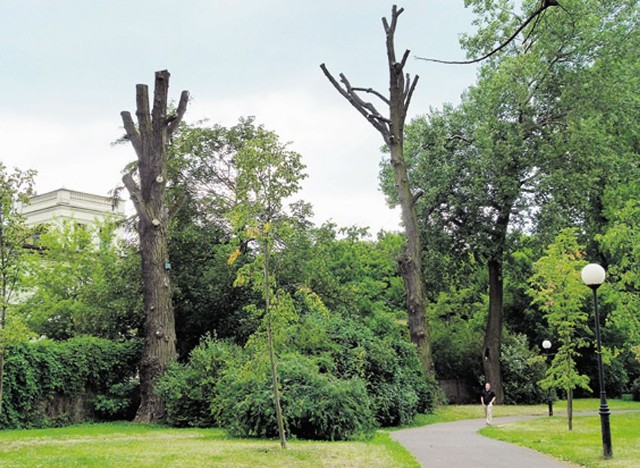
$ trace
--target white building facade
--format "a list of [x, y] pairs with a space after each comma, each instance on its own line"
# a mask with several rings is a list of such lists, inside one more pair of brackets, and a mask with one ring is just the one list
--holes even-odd
[[55, 224], [70, 220], [82, 225], [91, 226], [108, 219], [119, 220], [125, 218], [125, 204], [124, 200], [61, 188], [57, 190], [32, 196], [29, 204], [21, 204], [18, 208], [25, 217], [27, 226], [34, 226], [44, 224]]

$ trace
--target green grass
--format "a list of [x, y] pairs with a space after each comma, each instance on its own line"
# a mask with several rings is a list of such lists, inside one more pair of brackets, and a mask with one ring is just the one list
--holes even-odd
[[[230, 439], [221, 429], [178, 429], [152, 425], [141, 425], [130, 423], [108, 423], [83, 425], [54, 429], [0, 431], [0, 466], [45, 466], [50, 467], [99, 466], [138, 467], [161, 466], [227, 466], [234, 467], [253, 466], [322, 467], [386, 467], [391, 466], [420, 467], [415, 458], [385, 432], [379, 431], [370, 441], [354, 442], [322, 442], [291, 440], [287, 450], [280, 450], [278, 440]], [[640, 413], [612, 414], [611, 419], [614, 459], [605, 463], [601, 458], [601, 442], [598, 416], [574, 416], [574, 432], [569, 433], [566, 428], [566, 402], [556, 402], [554, 409], [557, 416], [486, 428], [481, 431], [485, 435], [530, 447], [553, 456], [589, 466], [632, 466], [640, 457]], [[453, 406], [440, 407], [433, 415], [419, 415], [412, 426], [483, 417], [480, 405]], [[547, 405], [529, 406], [495, 406], [494, 417], [521, 415], [547, 416]], [[640, 403], [612, 399], [608, 404], [612, 410], [640, 410]], [[574, 412], [597, 411], [599, 400], [575, 400]]]
[[[483, 418], [484, 416], [481, 404], [475, 405], [448, 405], [439, 407], [433, 414], [418, 414], [412, 423], [401, 428], [416, 427], [437, 423], [469, 419]], [[548, 407], [545, 403], [540, 405], [495, 405], [493, 413], [493, 417], [512, 416], [548, 416]], [[573, 407], [574, 413], [590, 411], [597, 411], [599, 407], [599, 399], [575, 399]], [[640, 410], [640, 402], [617, 400], [609, 400], [609, 406], [611, 410]], [[566, 415], [567, 403], [565, 400], [553, 402], [554, 415]]]
[[600, 421], [599, 416], [575, 416], [573, 420], [573, 430], [569, 432], [566, 417], [557, 416], [483, 428], [480, 432], [482, 435], [528, 447], [559, 459], [590, 467], [629, 467], [640, 466], [640, 413], [620, 413], [610, 415], [613, 459], [603, 460]]
[[56, 429], [0, 431], [0, 466], [32, 466], [37, 465], [51, 467], [98, 466], [138, 467], [161, 466], [289, 466], [293, 467], [322, 466], [377, 467], [397, 466], [418, 467], [416, 460], [399, 444], [391, 439], [387, 433], [379, 432], [368, 442], [336, 442], [290, 441], [288, 450], [280, 450], [278, 440], [229, 439], [221, 429], [177, 429], [151, 425], [139, 425], [131, 423], [111, 423], [107, 424], [82, 425]]

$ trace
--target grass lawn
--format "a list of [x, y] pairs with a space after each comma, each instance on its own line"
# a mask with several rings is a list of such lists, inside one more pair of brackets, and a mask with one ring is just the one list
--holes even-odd
[[280, 450], [278, 440], [272, 441], [228, 438], [221, 429], [179, 429], [130, 423], [110, 423], [102, 424], [82, 425], [56, 429], [1, 431], [0, 436], [0, 466], [40, 466], [55, 467], [92, 466], [145, 467], [154, 466], [223, 466], [227, 467], [272, 466], [302, 467], [313, 466], [388, 467], [392, 466], [419, 467], [415, 459], [386, 433], [378, 432], [372, 440], [363, 442], [334, 442], [290, 441], [288, 450]]
[[540, 452], [546, 453], [554, 457], [589, 467], [640, 467], [640, 413], [620, 413], [610, 415], [613, 459], [603, 460], [601, 430], [599, 416], [575, 416], [573, 422], [573, 430], [569, 432], [566, 417], [558, 416], [483, 428], [480, 433], [486, 436], [528, 447]]
[[[599, 399], [574, 399], [574, 412], [573, 431], [568, 431], [566, 413], [567, 405], [566, 401], [558, 401], [554, 403], [554, 417], [548, 418], [548, 405], [516, 406], [495, 406], [494, 417], [507, 416], [540, 416], [542, 418], [483, 428], [480, 433], [485, 436], [528, 447], [560, 459], [589, 467], [640, 467], [640, 413], [622, 413], [612, 414], [610, 418], [612, 435], [613, 459], [603, 460], [600, 421], [599, 415], [581, 416], [581, 412], [597, 412], [599, 408]], [[411, 426], [415, 426], [483, 417], [482, 409], [479, 405], [453, 405], [440, 407], [433, 415], [419, 415]], [[625, 410], [640, 411], [640, 402], [617, 400], [608, 400], [611, 411], [620, 411]]]
[[[399, 444], [391, 439], [388, 433], [379, 430], [371, 441], [353, 442], [322, 442], [291, 440], [287, 450], [280, 450], [278, 440], [230, 439], [221, 429], [177, 429], [154, 425], [140, 425], [132, 423], [106, 423], [73, 426], [59, 429], [17, 430], [0, 431], [0, 466], [41, 466], [54, 467], [95, 466], [141, 467], [150, 466], [228, 466], [232, 467], [253, 466], [322, 467], [420, 467], [415, 459]], [[554, 409], [556, 416], [485, 428], [480, 432], [484, 435], [527, 446], [556, 457], [589, 466], [640, 466], [640, 413], [612, 414], [611, 421], [614, 459], [605, 463], [602, 459], [599, 416], [574, 416], [574, 432], [567, 431], [566, 416], [566, 402], [556, 402]], [[431, 415], [419, 415], [412, 426], [416, 426], [465, 419], [482, 418], [482, 409], [479, 405], [443, 406]], [[494, 416], [532, 415], [547, 416], [547, 405], [529, 406], [496, 406]], [[612, 400], [608, 403], [612, 410], [640, 410], [640, 402]], [[574, 401], [574, 412], [597, 411], [599, 400]]]
[[[440, 407], [432, 414], [419, 414], [411, 424], [401, 428], [422, 426], [437, 423], [469, 419], [484, 418], [484, 414], [480, 403], [476, 405], [449, 405]], [[495, 405], [493, 412], [493, 417], [510, 416], [548, 416], [548, 407], [545, 403], [540, 405]], [[599, 411], [599, 399], [575, 399], [573, 409], [575, 418], [576, 413], [590, 411]], [[640, 410], [640, 402], [617, 400], [609, 400], [608, 403], [611, 410]], [[554, 415], [566, 417], [567, 402], [563, 400], [554, 402]]]

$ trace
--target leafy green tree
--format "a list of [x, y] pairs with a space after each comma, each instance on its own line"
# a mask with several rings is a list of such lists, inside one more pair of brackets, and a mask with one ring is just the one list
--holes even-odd
[[28, 198], [33, 192], [35, 170], [22, 171], [17, 168], [10, 171], [0, 162], [0, 412], [2, 408], [3, 374], [7, 347], [27, 336], [27, 331], [19, 319], [8, 314], [9, 309], [14, 306], [15, 295], [21, 288], [21, 280], [26, 243], [34, 235], [34, 231], [26, 226], [24, 218], [19, 211], [18, 203], [28, 203]]
[[19, 306], [19, 312], [31, 329], [40, 335], [59, 340], [82, 335], [90, 335], [117, 340], [128, 339], [137, 336], [142, 324], [142, 312], [138, 258], [131, 248], [118, 244], [116, 230], [118, 225], [111, 221], [93, 226], [82, 226], [69, 219], [58, 225], [51, 225], [38, 238], [39, 254], [31, 256], [28, 265], [28, 275], [25, 281], [30, 291]]
[[[254, 261], [240, 270], [237, 282], [241, 283], [247, 280], [263, 293], [268, 350], [271, 371], [273, 394], [281, 446], [286, 449], [286, 442], [282, 412], [280, 405], [278, 378], [274, 348], [272, 322], [273, 318], [272, 301], [275, 310], [285, 308], [286, 296], [274, 294], [270, 265], [270, 256], [278, 239], [278, 231], [281, 225], [287, 222], [283, 204], [286, 199], [296, 193], [300, 188], [300, 181], [305, 177], [300, 155], [287, 149], [279, 140], [276, 134], [259, 126], [254, 137], [246, 141], [234, 157], [234, 165], [237, 172], [235, 188], [236, 203], [227, 214], [231, 224], [240, 235], [240, 242], [245, 245], [252, 243], [258, 244]], [[229, 257], [229, 264], [233, 263], [241, 253], [241, 246]]]
[[[602, 188], [607, 185], [605, 174], [632, 173], [635, 150], [630, 142], [635, 141], [637, 126], [629, 122], [633, 129], [627, 130], [609, 122], [599, 127], [598, 122], [609, 119], [610, 102], [615, 102], [622, 111], [611, 109], [613, 114], [626, 121], [625, 111], [636, 116], [638, 106], [634, 104], [638, 80], [627, 63], [637, 63], [637, 40], [638, 8], [636, 2], [566, 1], [563, 8], [547, 9], [521, 30], [517, 41], [505, 41], [541, 3], [522, 2], [522, 15], [518, 14], [517, 2], [472, 0], [468, 2], [479, 15], [477, 33], [462, 39], [471, 56], [481, 56], [497, 42], [508, 44], [483, 65], [476, 85], [467, 90], [459, 107], [447, 106], [413, 122], [407, 129], [406, 149], [410, 179], [426, 193], [418, 202], [424, 239], [435, 239], [439, 247], [474, 255], [477, 261], [486, 265], [489, 285], [489, 311], [483, 354], [487, 378], [494, 384], [499, 401], [502, 397], [499, 354], [503, 324], [504, 282], [504, 261], [509, 252], [509, 232], [518, 229], [540, 232], [541, 237], [552, 236], [566, 225], [583, 225], [591, 234], [599, 232], [594, 226], [602, 226]], [[620, 78], [625, 82], [613, 87], [621, 93], [612, 100], [605, 84]], [[387, 195], [392, 194], [388, 165], [383, 170], [383, 186]], [[426, 262], [442, 262], [452, 254], [426, 256]]]
[[[636, 357], [633, 349], [640, 349], [640, 288], [640, 275], [638, 268], [640, 261], [640, 205], [637, 201], [640, 197], [640, 185], [636, 182], [619, 186], [609, 191], [605, 196], [605, 216], [609, 220], [605, 233], [597, 237], [598, 244], [606, 257], [608, 266], [609, 286], [604, 302], [606, 317], [605, 339], [609, 345], [615, 347], [617, 352], [616, 360], [621, 362], [626, 374], [626, 380], [631, 381], [640, 377], [640, 362]], [[617, 381], [607, 375], [606, 381], [608, 386]], [[613, 392], [625, 391], [626, 381], [621, 381], [622, 389]]]
[[588, 291], [580, 277], [580, 271], [586, 263], [584, 259], [584, 247], [578, 244], [576, 237], [576, 229], [565, 229], [556, 237], [556, 241], [547, 247], [546, 254], [534, 264], [534, 274], [530, 280], [531, 287], [530, 292], [533, 301], [544, 313], [549, 327], [557, 336], [558, 346], [550, 367], [546, 373], [546, 378], [540, 381], [542, 389], [559, 388], [566, 391], [568, 403], [568, 428], [572, 431], [572, 413], [573, 390], [578, 387], [590, 390], [588, 385], [589, 379], [587, 375], [581, 375], [577, 369], [575, 360], [579, 353], [579, 349], [589, 345], [585, 337], [591, 334], [588, 325], [588, 314], [583, 308]]

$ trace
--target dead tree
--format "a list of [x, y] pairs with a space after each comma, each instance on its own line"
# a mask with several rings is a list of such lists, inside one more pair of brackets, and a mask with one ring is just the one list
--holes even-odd
[[[156, 379], [163, 373], [167, 365], [176, 359], [176, 343], [175, 324], [169, 271], [170, 267], [167, 245], [167, 232], [171, 214], [165, 202], [167, 154], [166, 150], [167, 140], [178, 126], [186, 110], [189, 94], [183, 90], [176, 113], [167, 116], [169, 71], [156, 71], [153, 108], [150, 113], [148, 87], [141, 83], [136, 86], [136, 106], [137, 128], [128, 111], [121, 112], [127, 139], [131, 142], [137, 156], [137, 166], [135, 170], [124, 175], [122, 180], [129, 193], [138, 217], [137, 230], [139, 235], [142, 264], [144, 323], [144, 345], [140, 368], [141, 403], [135, 418], [136, 422], [154, 422], [160, 420], [164, 414], [164, 402], [153, 392]], [[134, 172], [138, 173], [138, 181], [134, 177]]]
[[[389, 98], [370, 88], [352, 87], [343, 73], [339, 75], [341, 84], [333, 77], [324, 64], [320, 66], [326, 76], [340, 94], [352, 104], [381, 134], [385, 143], [389, 147], [398, 201], [400, 205], [406, 238], [405, 250], [398, 260], [404, 282], [411, 340], [417, 347], [422, 364], [429, 373], [434, 374], [430, 337], [425, 308], [425, 288], [422, 276], [422, 246], [415, 208], [415, 204], [419, 196], [412, 195], [403, 152], [404, 128], [407, 111], [419, 77], [412, 78], [403, 72], [410, 50], [406, 50], [400, 61], [395, 60], [394, 36], [398, 17], [404, 10], [393, 5], [391, 23], [384, 17], [382, 21], [386, 35], [386, 44], [389, 73]], [[389, 117], [384, 117], [371, 102], [364, 101], [359, 93], [368, 93], [382, 101], [389, 109]]]

